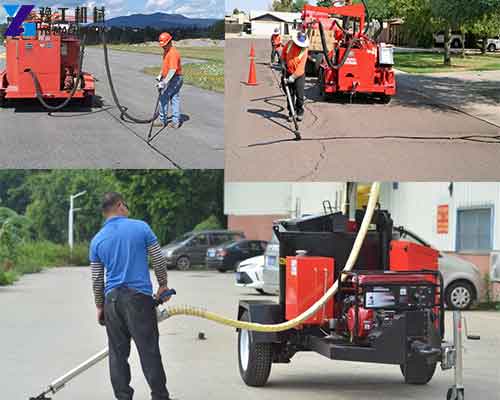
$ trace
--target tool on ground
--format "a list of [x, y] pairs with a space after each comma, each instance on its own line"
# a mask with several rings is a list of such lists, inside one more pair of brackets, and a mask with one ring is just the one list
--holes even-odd
[[393, 68], [394, 60], [393, 54], [394, 50], [392, 46], [376, 42], [381, 30], [370, 37], [368, 33], [370, 25], [370, 18], [366, 2], [362, 0], [362, 3], [354, 4], [339, 2], [330, 7], [321, 7], [309, 5], [305, 5], [302, 12], [302, 21], [303, 29], [307, 31], [311, 42], [309, 50], [310, 55], [307, 70], [308, 74], [319, 77], [319, 86], [321, 95], [325, 98], [333, 95], [346, 94], [351, 97], [357, 93], [362, 93], [376, 96], [384, 103], [389, 103], [396, 92], [396, 82]]
[[447, 391], [447, 400], [464, 400], [465, 398], [464, 380], [463, 373], [463, 354], [464, 350], [463, 343], [464, 333], [467, 340], [480, 340], [480, 336], [474, 335], [469, 335], [467, 327], [467, 323], [460, 310], [453, 311], [453, 325], [454, 347], [453, 351], [447, 356], [454, 359], [454, 385]]
[[290, 115], [292, 119], [294, 126], [294, 132], [296, 140], [302, 140], [301, 136], [295, 108], [295, 106], [288, 82], [286, 78], [286, 66], [284, 60], [280, 59], [281, 63], [280, 62], [282, 72], [281, 79], [281, 85], [283, 90], [289, 107]]
[[[30, 397], [30, 400], [50, 400], [51, 398], [46, 396], [48, 395], [55, 394], [65, 387], [65, 385], [92, 367], [108, 357], [108, 348], [103, 349], [103, 350], [52, 382], [48, 385], [47, 389], [35, 397]], [[163, 293], [159, 299], [155, 299], [156, 308], [162, 305], [167, 298], [177, 294], [176, 289], [169, 289]], [[158, 322], [162, 322], [166, 317], [163, 309], [158, 309]]]
[[246, 85], [251, 86], [258, 86], [256, 74], [255, 55], [255, 50], [254, 45], [252, 42], [249, 56], [250, 62], [249, 72], [248, 79], [246, 83]]

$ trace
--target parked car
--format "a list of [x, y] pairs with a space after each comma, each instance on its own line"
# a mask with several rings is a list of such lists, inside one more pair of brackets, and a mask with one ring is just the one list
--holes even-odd
[[[452, 32], [451, 37], [451, 47], [454, 48], [461, 48], [462, 46], [462, 33], [460, 32]], [[439, 47], [440, 46], [444, 46], [445, 40], [445, 36], [443, 31], [437, 33], [433, 35], [435, 45]]]
[[486, 47], [489, 52], [495, 52], [498, 50], [500, 50], [500, 36], [497, 36], [499, 37], [488, 39], [487, 41], [487, 45]]
[[206, 255], [206, 264], [208, 268], [216, 269], [220, 272], [225, 272], [229, 270], [234, 270], [241, 261], [263, 254], [266, 248], [267, 242], [258, 240], [248, 240], [244, 239], [241, 240], [229, 242], [217, 247], [212, 247], [207, 250]]
[[[445, 300], [448, 308], [464, 310], [468, 309], [478, 300], [481, 286], [481, 275], [479, 269], [473, 264], [461, 258], [441, 252], [440, 252], [438, 261], [439, 269], [443, 275], [445, 292]], [[263, 289], [266, 293], [279, 294], [279, 243], [276, 238], [276, 242], [271, 242], [266, 251], [265, 256], [266, 257], [263, 270]], [[431, 247], [428, 243], [412, 232], [402, 228], [395, 229], [395, 237], [404, 240], [412, 241], [425, 246]]]
[[192, 265], [201, 265], [204, 263], [208, 248], [220, 245], [227, 242], [244, 239], [244, 233], [235, 231], [219, 230], [206, 230], [208, 231], [190, 232], [185, 234], [162, 248], [162, 251], [167, 261], [169, 267], [173, 266], [180, 270], [186, 270], [190, 269]]
[[235, 276], [236, 278], [236, 286], [241, 287], [251, 288], [262, 294], [264, 294], [263, 286], [264, 282], [262, 274], [263, 274], [264, 260], [265, 258], [263, 254], [259, 256], [253, 257], [243, 261], [237, 267]]

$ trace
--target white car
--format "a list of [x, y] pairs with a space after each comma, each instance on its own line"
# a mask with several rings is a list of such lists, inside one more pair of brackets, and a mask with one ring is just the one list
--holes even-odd
[[498, 50], [500, 50], [500, 36], [495, 38], [489, 39], [487, 41], [487, 45], [486, 47], [489, 52], [495, 52]]
[[263, 286], [264, 286], [263, 276], [264, 258], [264, 254], [259, 256], [253, 257], [240, 262], [236, 270], [236, 286], [250, 288], [254, 289], [260, 293], [264, 294]]

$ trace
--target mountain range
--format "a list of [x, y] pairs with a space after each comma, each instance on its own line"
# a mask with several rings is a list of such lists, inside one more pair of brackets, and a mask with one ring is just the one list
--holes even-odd
[[157, 12], [159, 13], [147, 14], [134, 14], [127, 16], [123, 16], [112, 18], [106, 21], [107, 26], [116, 27], [145, 28], [149, 26], [150, 27], [158, 29], [187, 28], [192, 27], [207, 28], [215, 24], [219, 20], [215, 19], [189, 18], [179, 14], [168, 14]]

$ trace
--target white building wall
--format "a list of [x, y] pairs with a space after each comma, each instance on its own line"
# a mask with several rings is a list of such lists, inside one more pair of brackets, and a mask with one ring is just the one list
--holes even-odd
[[[456, 227], [457, 213], [459, 209], [486, 207], [493, 207], [493, 249], [500, 249], [500, 216], [498, 211], [500, 204], [500, 183], [485, 183], [481, 182], [471, 183], [453, 183], [453, 194], [450, 196], [450, 182], [441, 182], [439, 183], [398, 183], [398, 189], [393, 189], [393, 184], [384, 182], [380, 199], [382, 207], [390, 210], [396, 225], [402, 225], [413, 231], [436, 247], [444, 251], [456, 251]], [[449, 205], [449, 229], [448, 234], [437, 234], [437, 210], [439, 205]]]
[[273, 183], [263, 182], [239, 183], [231, 182], [225, 184], [225, 215], [281, 215], [292, 216], [319, 213], [323, 212], [323, 200], [329, 200], [334, 208], [341, 205], [344, 183], [300, 182], [281, 182]]
[[270, 38], [276, 28], [280, 29], [280, 32], [284, 32], [284, 23], [276, 21], [262, 21], [256, 20], [258, 21], [251, 21], [251, 29], [252, 35], [259, 36], [267, 36]]

